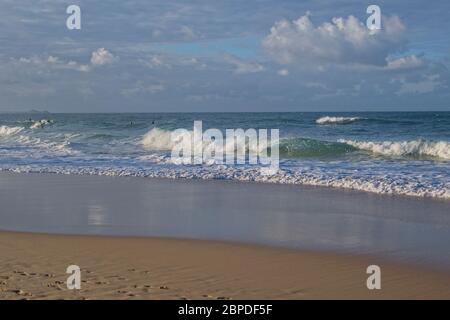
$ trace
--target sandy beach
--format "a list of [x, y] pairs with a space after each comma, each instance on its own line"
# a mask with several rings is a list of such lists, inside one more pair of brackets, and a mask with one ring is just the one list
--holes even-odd
[[[0, 294], [3, 299], [290, 299], [324, 299], [435, 298], [450, 299], [450, 276], [448, 265], [449, 218], [447, 212], [448, 202], [402, 197], [389, 197], [357, 192], [331, 189], [214, 181], [193, 181], [113, 177], [1, 173], [0, 178], [0, 230], [0, 280]], [[380, 266], [382, 271], [382, 290], [368, 290], [366, 286], [366, 267], [373, 264]], [[82, 289], [71, 291], [66, 288], [66, 268], [73, 264], [80, 266], [82, 273]]]
[[[373, 262], [372, 258], [243, 245], [210, 241], [178, 240], [154, 238], [71, 236], [47, 235], [24, 233], [0, 232], [1, 263], [0, 268], [0, 295], [2, 299], [316, 299], [379, 299], [383, 298], [396, 299], [450, 299], [450, 275], [402, 265], [377, 261], [382, 270], [382, 289], [369, 291], [366, 287], [366, 267]], [[65, 269], [71, 264], [78, 264], [81, 269], [81, 290], [67, 290]]]

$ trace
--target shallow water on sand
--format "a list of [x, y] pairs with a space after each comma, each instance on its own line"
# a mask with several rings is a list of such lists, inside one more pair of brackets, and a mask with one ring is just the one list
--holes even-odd
[[6, 230], [74, 234], [120, 235], [135, 236], [157, 236], [183, 238], [222, 240], [304, 249], [330, 250], [339, 252], [371, 254], [398, 259], [403, 261], [428, 264], [448, 269], [450, 265], [450, 205], [448, 201], [381, 195], [354, 191], [315, 187], [244, 183], [220, 181], [194, 181], [159, 179], [146, 179], [119, 177], [99, 177], [38, 174], [20, 174], [0, 173], [0, 229]]

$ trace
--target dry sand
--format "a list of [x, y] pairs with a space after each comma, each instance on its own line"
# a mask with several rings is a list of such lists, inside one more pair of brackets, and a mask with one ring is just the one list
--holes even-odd
[[[182, 240], [155, 238], [110, 237], [54, 235], [8, 232], [0, 232], [0, 298], [5, 299], [224, 299], [275, 299], [352, 298], [365, 299], [398, 298], [416, 299], [421, 298], [437, 298], [450, 299], [450, 274], [436, 272], [398, 264], [376, 262], [382, 268], [382, 289], [369, 291], [366, 287], [366, 267], [374, 262], [369, 257], [341, 255], [208, 241]], [[72, 264], [80, 265], [82, 272], [82, 290], [67, 290], [65, 269]]]

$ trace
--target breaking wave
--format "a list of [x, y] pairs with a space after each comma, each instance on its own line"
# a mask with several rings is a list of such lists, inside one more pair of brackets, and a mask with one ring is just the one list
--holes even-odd
[[[374, 154], [396, 157], [435, 158], [437, 159], [450, 160], [450, 143], [447, 141], [431, 141], [423, 140], [401, 141], [360, 141], [340, 139], [337, 141], [325, 141], [313, 139], [295, 137], [293, 138], [283, 138], [279, 140], [279, 146], [280, 156], [290, 158], [313, 157], [338, 156], [357, 151], [359, 150], [368, 151]], [[179, 131], [170, 131], [157, 128], [153, 128], [143, 136], [140, 142], [145, 150], [156, 151], [170, 151], [177, 145], [184, 148], [185, 150], [192, 146], [192, 131], [187, 130]], [[258, 153], [271, 149], [266, 146], [258, 146], [258, 143], [254, 141], [246, 141], [245, 152]], [[233, 145], [233, 141], [226, 141], [223, 152], [233, 153], [237, 150]], [[204, 140], [203, 148], [207, 147], [212, 143]]]
[[[160, 151], [164, 150], [167, 151], [172, 149], [177, 146], [185, 150], [192, 149], [194, 145], [193, 136], [193, 131], [183, 129], [171, 131], [158, 128], [153, 128], [143, 136], [140, 142], [143, 147], [147, 150]], [[258, 140], [250, 140], [244, 141], [236, 140], [236, 146], [234, 140], [230, 141], [223, 137], [224, 144], [222, 150], [219, 148], [216, 150], [225, 153], [234, 153], [237, 148], [245, 148], [246, 152], [249, 152], [253, 154], [257, 154], [267, 150], [268, 149], [266, 145], [258, 145]], [[209, 147], [213, 147], [214, 143], [205, 139], [202, 146], [204, 150]]]
[[[280, 156], [290, 158], [311, 157], [334, 156], [342, 155], [357, 150], [356, 148], [345, 143], [326, 141], [304, 138], [283, 138], [278, 141]], [[186, 149], [192, 148], [192, 131], [185, 130], [183, 131], [170, 131], [157, 128], [153, 128], [143, 136], [140, 142], [144, 149], [151, 151], [167, 151], [172, 150], [177, 145]], [[260, 145], [255, 141], [245, 141], [245, 151], [255, 154], [266, 152], [270, 152], [270, 147], [264, 145]], [[234, 146], [232, 141], [225, 141], [225, 147], [222, 151], [225, 153], [234, 153], [238, 147], [243, 147], [242, 145]], [[211, 142], [205, 141], [203, 143], [204, 149], [211, 145]]]
[[358, 141], [341, 139], [339, 142], [344, 143], [359, 149], [369, 151], [373, 153], [387, 156], [402, 157], [400, 156], [423, 157], [429, 157], [450, 160], [450, 143], [447, 141], [431, 141], [423, 140], [401, 141]]
[[4, 126], [0, 126], [0, 137], [5, 136], [9, 136], [14, 135], [20, 132], [25, 128], [21, 127], [10, 127], [3, 125]]
[[360, 117], [339, 117], [325, 116], [317, 119], [316, 122], [318, 124], [345, 124], [354, 122], [361, 119]]
[[[158, 128], [153, 128], [144, 135], [139, 143], [147, 150], [171, 150], [176, 144], [180, 140], [184, 138], [183, 134], [178, 135], [180, 136], [175, 137], [175, 131], [171, 131]], [[190, 132], [191, 131], [187, 131], [189, 134], [186, 138], [190, 139]], [[172, 133], [174, 135], [172, 138]]]

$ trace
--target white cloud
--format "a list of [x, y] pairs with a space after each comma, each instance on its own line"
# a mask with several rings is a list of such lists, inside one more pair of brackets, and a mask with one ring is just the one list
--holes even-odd
[[403, 57], [396, 59], [387, 61], [387, 68], [390, 69], [407, 69], [419, 67], [423, 65], [424, 65], [424, 61], [420, 58], [414, 55]]
[[141, 62], [146, 66], [153, 69], [158, 68], [168, 68], [168, 69], [172, 68], [172, 65], [168, 62], [166, 57], [162, 55], [158, 55], [154, 54], [156, 55], [152, 55], [147, 59], [141, 59]]
[[289, 70], [287, 69], [280, 69], [277, 73], [279, 74], [277, 75], [284, 76], [288, 76], [289, 74]]
[[49, 56], [46, 58], [37, 56], [33, 56], [28, 58], [24, 57], [20, 57], [19, 59], [10, 59], [14, 63], [27, 64], [39, 68], [44, 68], [73, 70], [82, 72], [86, 72], [90, 71], [90, 66], [88, 65], [81, 64], [77, 62], [73, 61], [64, 61], [57, 57], [53, 56]]
[[314, 25], [307, 14], [293, 21], [282, 20], [278, 22], [271, 28], [270, 33], [263, 41], [263, 46], [269, 55], [280, 64], [309, 64], [313, 61], [317, 64], [355, 64], [385, 66], [388, 56], [403, 49], [405, 44], [404, 33], [405, 28], [398, 16], [388, 17], [382, 17], [383, 29], [373, 34], [368, 29], [365, 24], [352, 15], [347, 18], [333, 18], [331, 22], [326, 22], [318, 26]]
[[87, 72], [91, 71], [93, 66], [98, 66], [108, 64], [113, 62], [117, 60], [118, 58], [112, 55], [110, 52], [103, 48], [101, 48], [91, 53], [93, 54], [91, 56], [90, 64], [86, 64], [80, 63], [76, 61], [70, 60], [68, 61], [51, 55], [47, 57], [37, 56], [15, 58], [11, 58], [11, 63], [16, 63], [29, 65], [34, 67], [42, 69], [61, 70], [73, 70], [83, 72]]
[[197, 34], [193, 31], [193, 29], [187, 26], [182, 26], [180, 29], [180, 33], [182, 34], [184, 39], [187, 40], [192, 40], [198, 38]]
[[236, 68], [234, 72], [237, 74], [242, 74], [255, 73], [260, 72], [265, 70], [263, 66], [255, 62], [250, 62], [242, 60], [235, 56], [229, 54], [225, 54], [224, 58], [226, 62], [235, 66]]
[[91, 59], [91, 61], [90, 59], [92, 65], [99, 65], [97, 66], [113, 63], [117, 58], [107, 50], [104, 48], [100, 48], [93, 52], [92, 51]]
[[202, 68], [206, 67], [206, 65], [200, 62], [198, 58], [187, 56], [173, 56], [161, 54], [152, 54], [145, 58], [139, 60], [139, 62], [149, 68], [154, 69], [170, 69], [178, 67], [189, 67], [189, 66], [193, 67]]

